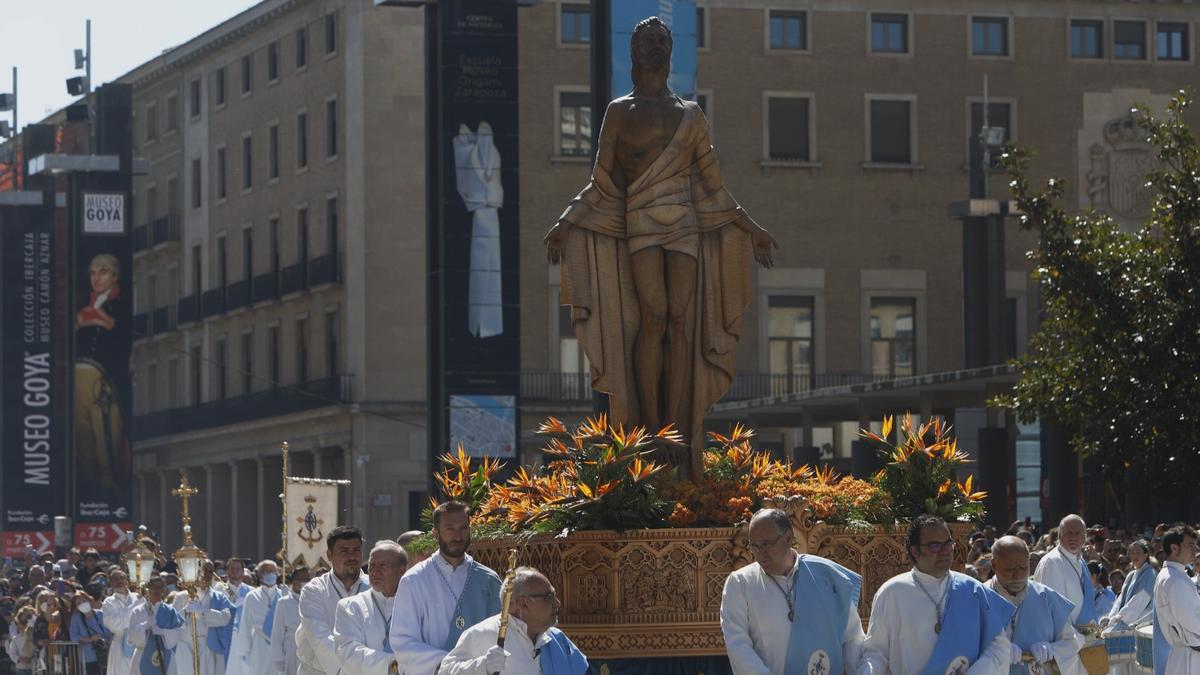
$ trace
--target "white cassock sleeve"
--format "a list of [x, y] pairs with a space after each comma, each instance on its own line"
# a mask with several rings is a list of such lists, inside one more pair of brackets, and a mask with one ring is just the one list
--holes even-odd
[[[330, 674], [337, 673], [340, 667], [333, 634], [334, 617], [330, 615], [326, 605], [325, 590], [321, 584], [310, 583], [302, 589], [300, 600], [300, 613], [304, 632], [297, 631], [296, 636], [305, 638], [315, 653], [323, 671]], [[327, 579], [327, 583], [338, 583], [337, 578]]]
[[1162, 626], [1164, 632], [1170, 630], [1180, 632], [1179, 638], [1188, 646], [1200, 646], [1200, 599], [1193, 581], [1185, 576], [1178, 577], [1173, 575], [1166, 580], [1164, 587], [1167, 603], [1167, 616], [1170, 627]]
[[848, 673], [853, 673], [861, 658], [865, 636], [857, 606], [851, 606], [849, 609], [846, 629], [843, 638], [843, 670]]
[[966, 675], [1008, 675], [1011, 663], [1011, 644], [1004, 630], [1001, 630], [970, 667]]
[[415, 598], [416, 577], [406, 576], [402, 577], [397, 589], [389, 638], [391, 646], [399, 662], [401, 672], [422, 674], [438, 672], [438, 667], [447, 652], [439, 648], [425, 643], [421, 638], [422, 618], [418, 613]]
[[134, 607], [137, 603], [131, 603], [124, 605], [117, 602], [113, 597], [105, 599], [102, 604], [103, 616], [103, 623], [110, 632], [117, 633], [123, 633], [128, 630], [131, 616]]
[[[889, 672], [889, 660], [891, 636], [890, 628], [897, 620], [891, 594], [877, 594], [872, 603], [869, 627], [862, 645], [857, 667], [854, 672], [858, 675], [885, 675]], [[852, 665], [847, 662], [847, 670]]]
[[346, 601], [341, 601], [336, 608], [333, 634], [336, 647], [336, 653], [342, 665], [342, 672], [348, 675], [376, 675], [387, 672], [388, 664], [395, 658], [381, 649], [370, 648], [365, 642], [368, 627], [361, 616], [354, 612]]
[[[1057, 556], [1039, 564], [1031, 578], [1070, 599], [1074, 595], [1067, 592], [1073, 583], [1076, 588], [1081, 583], [1079, 576], [1071, 571], [1069, 563], [1066, 559]], [[1080, 608], [1077, 604], [1069, 616], [1069, 622], [1073, 624], [1078, 616]]]
[[1149, 612], [1152, 599], [1152, 594], [1145, 591], [1139, 591], [1130, 598], [1123, 607], [1117, 608], [1114, 604], [1114, 609], [1109, 613], [1110, 626], [1120, 622], [1130, 626], [1137, 625]]
[[749, 633], [750, 617], [749, 601], [739, 576], [731, 575], [726, 578], [720, 609], [720, 624], [723, 634], [727, 653], [734, 675], [772, 675], [762, 659], [754, 649], [753, 641]]
[[1072, 624], [1068, 621], [1064, 625], [1057, 637], [1056, 641], [1050, 644], [1054, 659], [1062, 672], [1081, 672], [1075, 667], [1079, 660], [1079, 652], [1085, 644], [1084, 637], [1078, 633]]
[[285, 637], [284, 618], [286, 611], [286, 602], [290, 598], [281, 598], [277, 604], [276, 612], [273, 618], [271, 636], [281, 636], [282, 639], [272, 639], [269, 650], [270, 656], [269, 661], [274, 672], [283, 672], [286, 662], [286, 653], [284, 647], [286, 640], [282, 638]]
[[495, 642], [495, 638], [482, 631], [477, 631], [472, 628], [462, 634], [454, 649], [447, 653], [437, 668], [437, 675], [487, 675], [484, 662], [486, 652]]

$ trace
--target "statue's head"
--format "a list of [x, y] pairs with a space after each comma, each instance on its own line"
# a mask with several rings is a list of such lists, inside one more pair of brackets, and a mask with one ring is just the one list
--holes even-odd
[[669, 71], [673, 43], [671, 31], [659, 17], [653, 16], [641, 21], [637, 24], [631, 38], [631, 54], [632, 68], [631, 79], [636, 87], [643, 69], [650, 71], [663, 69]]

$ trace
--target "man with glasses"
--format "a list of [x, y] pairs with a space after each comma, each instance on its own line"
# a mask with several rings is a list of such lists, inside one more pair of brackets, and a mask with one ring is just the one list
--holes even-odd
[[1095, 591], [1087, 565], [1082, 555], [1086, 536], [1086, 525], [1082, 517], [1072, 514], [1061, 519], [1059, 526], [1059, 544], [1042, 558], [1033, 575], [1034, 580], [1056, 591], [1068, 599], [1076, 607], [1071, 617], [1072, 623], [1078, 627], [1091, 626], [1099, 621], [1095, 600]]
[[334, 627], [334, 637], [343, 675], [384, 675], [400, 672], [388, 640], [397, 585], [408, 568], [407, 554], [399, 544], [390, 540], [380, 540], [373, 546], [368, 558], [368, 576], [371, 588], [338, 602]]
[[456, 646], [442, 659], [437, 675], [567, 675], [584, 675], [590, 669], [587, 659], [562, 631], [555, 627], [560, 606], [554, 587], [543, 574], [531, 567], [519, 567], [514, 572], [508, 628], [504, 648], [497, 645], [500, 615], [496, 614], [468, 629], [459, 637]]
[[944, 521], [937, 516], [923, 515], [911, 522], [907, 538], [908, 554], [914, 565], [913, 569], [886, 581], [875, 595], [861, 660], [857, 672], [861, 675], [912, 675], [916, 674], [999, 675], [1008, 672], [1011, 661], [1011, 647], [1005, 631], [1015, 608], [996, 593], [970, 577], [951, 571], [955, 543]]
[[[1181, 524], [1168, 529], [1162, 539], [1164, 563], [1157, 576], [1154, 589], [1154, 668], [1156, 675], [1188, 675], [1200, 673], [1200, 597], [1186, 571], [1186, 566], [1193, 562], [1198, 552], [1197, 532], [1189, 526]], [[1169, 645], [1169, 651], [1165, 659], [1160, 658], [1159, 644]]]
[[[1060, 594], [1030, 579], [1029, 551], [1026, 542], [1014, 536], [1004, 536], [992, 546], [994, 575], [985, 585], [1016, 607], [1016, 611], [1007, 628], [1007, 636], [1012, 644], [1012, 666], [1010, 673], [1017, 675], [1049, 669], [1044, 665], [1053, 661], [1061, 675], [1087, 675], [1079, 659], [1079, 652], [1085, 643], [1068, 619], [1074, 606]], [[1028, 657], [1038, 665], [1025, 662]]]
[[853, 672], [858, 662], [864, 634], [857, 610], [861, 587], [860, 576], [831, 561], [813, 555], [800, 555], [793, 549], [794, 535], [789, 517], [779, 509], [768, 508], [758, 511], [751, 520], [748, 531], [748, 544], [756, 562], [732, 573], [725, 581], [719, 620], [734, 675], [779, 675], [784, 673], [834, 675]]

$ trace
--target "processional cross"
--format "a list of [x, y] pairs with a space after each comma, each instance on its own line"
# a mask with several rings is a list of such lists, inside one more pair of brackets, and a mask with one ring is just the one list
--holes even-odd
[[185, 542], [185, 546], [193, 543], [192, 542], [190, 523], [189, 502], [191, 498], [199, 494], [199, 489], [190, 486], [187, 475], [186, 470], [181, 470], [180, 486], [171, 491], [171, 495], [181, 498], [182, 502], [182, 519]]

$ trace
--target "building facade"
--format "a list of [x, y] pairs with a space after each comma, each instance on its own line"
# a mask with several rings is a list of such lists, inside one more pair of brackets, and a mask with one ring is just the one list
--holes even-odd
[[[377, 539], [410, 529], [424, 503], [427, 478], [423, 14], [418, 10], [375, 6], [368, 0], [267, 0], [122, 77], [135, 86], [135, 155], [151, 160], [152, 173], [135, 181], [135, 462], [138, 514], [172, 546], [178, 545], [178, 500], [168, 496], [182, 468], [202, 491], [192, 519], [199, 540], [215, 555], [273, 555], [283, 440], [290, 443], [293, 474], [352, 480], [342, 497], [343, 516]], [[1147, 209], [1129, 167], [1145, 159], [1146, 146], [1122, 122], [1134, 100], [1160, 107], [1175, 90], [1200, 83], [1195, 66], [1196, 14], [1191, 2], [990, 2], [863, 0], [710, 0], [699, 5], [698, 98], [711, 123], [726, 184], [738, 200], [782, 245], [774, 269], [755, 271], [755, 302], [744, 317], [734, 387], [709, 420], [717, 428], [742, 419], [757, 427], [766, 448], [851, 465], [854, 431], [893, 412], [952, 417], [968, 450], [981, 429], [1003, 429], [1016, 513], [1040, 519], [1043, 460], [1038, 429], [1019, 427], [984, 402], [1016, 378], [1009, 368], [963, 368], [963, 224], [947, 215], [948, 204], [967, 199], [970, 138], [983, 124], [983, 80], [987, 75], [989, 125], [1036, 149], [1035, 176], [1068, 178], [1067, 208], [1096, 207], [1134, 225]], [[541, 237], [589, 176], [591, 145], [587, 3], [544, 2], [520, 9], [521, 429], [550, 414], [573, 421], [593, 410], [584, 358], [559, 305], [557, 269], [546, 266]], [[1016, 355], [1037, 325], [1037, 294], [1024, 254], [1034, 242], [1011, 221], [1006, 233], [1007, 353]], [[522, 460], [537, 461], [537, 439], [521, 438]], [[1007, 179], [997, 171], [988, 180], [990, 195], [1003, 195]]]

